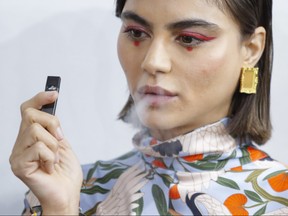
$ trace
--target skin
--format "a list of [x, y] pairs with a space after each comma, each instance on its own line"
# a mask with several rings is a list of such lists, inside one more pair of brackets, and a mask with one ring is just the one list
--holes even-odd
[[80, 165], [67, 140], [64, 138], [59, 121], [55, 116], [39, 111], [41, 107], [54, 101], [58, 96], [57, 92], [41, 92], [21, 105], [21, 113], [22, 119], [18, 136], [10, 157], [11, 168], [15, 175], [19, 178], [31, 189], [42, 205], [44, 215], [63, 215], [68, 214], [77, 215], [80, 196], [80, 190], [83, 177]]
[[[241, 40], [239, 29], [229, 16], [225, 14], [214, 5], [203, 0], [128, 0], [124, 8], [123, 25], [119, 34], [118, 47], [119, 58], [127, 78], [129, 88], [136, 105], [137, 114], [144, 125], [149, 128], [153, 136], [163, 140], [192, 130], [203, 125], [214, 122], [228, 115], [231, 99], [239, 80], [241, 66], [254, 66], [259, 59], [264, 49], [265, 31], [262, 27], [257, 28], [252, 36], [245, 40]], [[65, 215], [63, 214], [77, 215], [80, 196], [80, 190], [83, 177], [80, 165], [68, 142], [63, 135], [60, 123], [57, 117], [38, 111], [44, 105], [55, 101], [58, 96], [57, 92], [41, 92], [21, 105], [21, 111], [22, 119], [18, 135], [10, 157], [11, 168], [15, 175], [23, 181], [33, 192], [39, 200], [42, 206], [44, 214]], [[177, 23], [189, 19], [201, 19], [201, 25], [185, 27]], [[147, 86], [140, 95], [140, 88]], [[160, 87], [170, 92], [168, 95]], [[135, 13], [140, 20], [135, 18]], [[198, 40], [192, 39], [197, 36]]]
[[[152, 135], [160, 140], [165, 140], [193, 130], [207, 124], [215, 122], [229, 115], [229, 110], [233, 94], [238, 84], [242, 66], [254, 66], [262, 53], [264, 45], [265, 30], [260, 26], [253, 37], [242, 41], [238, 25], [229, 16], [212, 3], [201, 0], [183, 0], [179, 1], [171, 0], [147, 0], [143, 1], [137, 0], [128, 0], [124, 7], [121, 19], [123, 23], [118, 41], [118, 53], [120, 61], [126, 76], [130, 92], [134, 101], [137, 115], [143, 125], [149, 128]], [[149, 94], [142, 95], [138, 92], [143, 86], [160, 87], [173, 93], [173, 97], [166, 97]], [[171, 24], [185, 20], [201, 20], [207, 24], [180, 26], [175, 27]]]

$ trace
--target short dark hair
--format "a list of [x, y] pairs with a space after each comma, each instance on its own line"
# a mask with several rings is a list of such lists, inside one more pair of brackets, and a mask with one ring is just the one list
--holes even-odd
[[[232, 136], [240, 138], [241, 140], [250, 139], [260, 145], [265, 143], [270, 139], [272, 127], [270, 116], [270, 90], [273, 59], [273, 45], [272, 22], [272, 0], [206, 0], [208, 1], [214, 3], [224, 12], [228, 12], [229, 14], [239, 26], [243, 38], [246, 38], [252, 35], [257, 27], [261, 26], [265, 28], [266, 32], [266, 36], [265, 47], [262, 55], [256, 66], [259, 67], [259, 81], [256, 94], [243, 94], [235, 90], [230, 107], [230, 114], [231, 120], [229, 123], [228, 128], [229, 132]], [[125, 105], [119, 114], [118, 118], [128, 123], [129, 121], [128, 114], [134, 104], [132, 97], [130, 95]], [[126, 0], [116, 0], [116, 16], [120, 17], [126, 2]]]

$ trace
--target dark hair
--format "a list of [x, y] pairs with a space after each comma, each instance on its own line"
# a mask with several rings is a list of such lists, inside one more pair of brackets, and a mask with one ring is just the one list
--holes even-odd
[[[261, 26], [265, 28], [266, 32], [266, 36], [265, 47], [262, 55], [256, 66], [259, 67], [259, 81], [256, 94], [243, 94], [236, 90], [231, 101], [230, 112], [231, 120], [228, 126], [228, 130], [232, 136], [239, 137], [242, 141], [248, 138], [259, 144], [264, 144], [271, 136], [271, 131], [272, 129], [270, 117], [270, 87], [273, 59], [273, 46], [272, 23], [272, 0], [228, 0], [214, 1], [208, 0], [214, 3], [224, 12], [227, 12], [238, 23], [243, 38], [246, 38], [252, 35], [257, 27]], [[128, 123], [127, 115], [128, 115], [134, 103], [132, 97], [130, 95], [126, 104], [119, 114], [119, 118]], [[120, 17], [125, 4], [127, 0], [116, 0], [116, 16]]]

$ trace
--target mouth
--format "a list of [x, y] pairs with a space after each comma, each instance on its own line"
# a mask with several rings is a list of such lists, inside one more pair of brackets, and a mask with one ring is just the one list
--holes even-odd
[[140, 87], [138, 91], [140, 95], [148, 95], [163, 96], [172, 97], [176, 96], [176, 93], [174, 93], [163, 88], [156, 86], [151, 86], [145, 85], [147, 86]]
[[177, 94], [171, 91], [170, 91], [158, 86], [152, 86], [146, 85], [144, 86], [139, 88], [138, 90], [138, 94], [139, 94], [141, 99], [143, 99], [150, 105], [154, 106], [169, 102], [177, 96]]

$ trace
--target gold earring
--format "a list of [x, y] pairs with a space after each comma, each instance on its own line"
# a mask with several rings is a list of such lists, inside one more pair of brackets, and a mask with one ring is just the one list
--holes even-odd
[[243, 67], [241, 71], [240, 87], [240, 91], [241, 93], [252, 94], [256, 94], [256, 92], [258, 81], [258, 72], [259, 68], [251, 68]]

